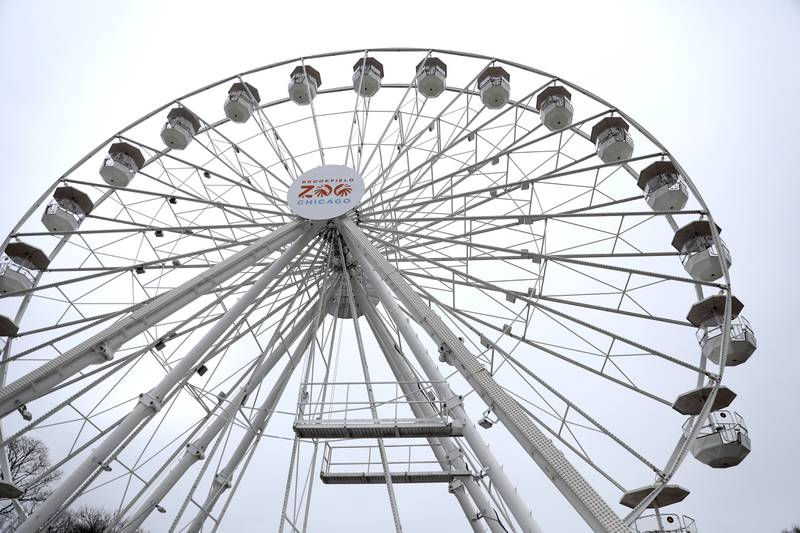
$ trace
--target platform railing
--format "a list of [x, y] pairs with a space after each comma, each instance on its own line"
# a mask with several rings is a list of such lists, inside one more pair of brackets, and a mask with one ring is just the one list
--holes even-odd
[[[314, 420], [339, 421], [344, 422], [358, 420], [373, 419], [372, 405], [369, 399], [366, 382], [337, 382], [333, 383], [308, 382], [301, 385], [301, 394], [297, 410], [297, 422], [308, 422]], [[408, 382], [371, 382], [371, 387], [378, 419], [384, 420], [414, 419], [413, 409], [415, 404], [419, 405], [424, 404], [432, 408], [434, 418], [447, 419], [444, 403], [434, 395], [434, 383], [423, 381], [410, 381]], [[403, 393], [404, 388], [414, 390], [408, 396]]]
[[[383, 474], [383, 466], [379, 446], [371, 444], [346, 444], [326, 442], [322, 458], [321, 471], [322, 475], [331, 474], [357, 472], [368, 474], [372, 473]], [[384, 444], [389, 471], [406, 473], [443, 471], [442, 467], [433, 455], [432, 446], [427, 443], [417, 444]], [[450, 466], [446, 471], [456, 473]]]

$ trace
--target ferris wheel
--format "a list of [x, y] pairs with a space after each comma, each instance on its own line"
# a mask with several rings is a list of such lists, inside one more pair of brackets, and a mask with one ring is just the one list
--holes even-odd
[[[98, 146], [50, 186], [5, 239], [0, 275], [0, 334], [4, 339], [0, 375], [2, 497], [14, 504], [22, 532], [37, 532], [70, 506], [99, 501], [116, 512], [113, 531], [227, 531], [239, 516], [258, 516], [257, 528], [270, 531], [338, 530], [322, 510], [360, 507], [359, 498], [385, 506], [386, 530], [402, 531], [409, 515], [432, 512], [413, 493], [440, 499], [454, 531], [539, 532], [547, 512], [538, 496], [552, 488], [594, 532], [697, 532], [694, 521], [681, 513], [680, 502], [690, 494], [675, 475], [688, 454], [716, 469], [736, 466], [752, 448], [743, 418], [729, 408], [736, 394], [721, 382], [725, 369], [745, 362], [756, 349], [755, 337], [730, 286], [731, 257], [716, 223], [692, 181], [666, 148], [622, 111], [575, 84], [524, 65], [476, 54], [430, 49], [372, 49], [321, 54], [276, 63], [215, 82], [152, 111]], [[5, 452], [9, 444], [25, 436], [44, 440], [53, 466], [65, 473], [46, 500], [31, 510], [17, 500], [27, 487], [15, 483]]]

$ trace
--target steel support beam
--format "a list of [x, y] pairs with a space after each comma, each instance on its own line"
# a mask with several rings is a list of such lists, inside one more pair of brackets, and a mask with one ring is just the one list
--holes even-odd
[[[310, 326], [302, 339], [293, 352], [269, 393], [251, 419], [246, 432], [223, 468], [215, 475], [205, 501], [188, 528], [187, 532], [196, 533], [200, 531], [206, 519], [223, 493], [232, 486], [233, 475], [255, 440], [263, 433], [294, 371], [297, 367], [316, 334], [316, 327]], [[285, 340], [285, 346], [292, 344], [302, 330], [298, 324]], [[312, 306], [307, 315], [302, 320], [309, 325], [319, 311], [316, 306]], [[320, 298], [324, 298], [325, 294], [321, 294]]]
[[[553, 443], [544, 434], [511, 396], [495, 380], [436, 313], [430, 309], [390, 263], [384, 258], [352, 220], [342, 216], [335, 222], [353, 254], [357, 257], [369, 282], [373, 285], [397, 325], [408, 332], [407, 342], [418, 351], [422, 350], [425, 356], [418, 359], [432, 381], [441, 381], [442, 374], [430, 359], [390, 291], [390, 287], [415, 320], [438, 345], [441, 357], [458, 370], [489, 407], [493, 409], [504, 425], [593, 530], [597, 532], [629, 533], [629, 529]], [[465, 436], [480, 437], [475, 430], [468, 434], [465, 425]], [[481, 450], [470, 442], [472, 448], [477, 455]]]
[[276, 328], [275, 332], [259, 358], [263, 361], [255, 368], [245, 384], [226, 402], [225, 406], [199, 436], [185, 447], [182, 457], [169, 473], [158, 484], [148, 497], [131, 516], [124, 526], [120, 533], [133, 533], [161, 503], [171, 489], [196, 462], [204, 459], [206, 451], [214, 438], [232, 422], [249, 394], [253, 392], [298, 338], [308, 327], [318, 310], [313, 306], [282, 339], [280, 328]]
[[55, 490], [18, 529], [17, 533], [33, 533], [46, 523], [83, 484], [100, 468], [106, 466], [111, 457], [141, 423], [145, 423], [161, 409], [167, 394], [187, 376], [207, 351], [257, 298], [300, 251], [317, 235], [320, 225], [305, 222], [298, 224], [292, 223], [271, 234], [263, 247], [273, 250], [287, 242], [295, 241], [219, 319], [207, 332], [152, 390], [140, 395], [139, 400], [131, 411], [100, 444]]
[[[463, 426], [464, 436], [481, 463], [487, 470], [490, 478], [521, 528], [527, 533], [541, 533], [541, 530], [533, 518], [531, 512], [522, 500], [513, 484], [506, 475], [501, 465], [489, 450], [488, 445], [484, 440], [463, 407], [461, 396], [456, 394], [447, 384], [443, 375], [430, 357], [427, 350], [418, 337], [392, 295], [388, 286], [378, 274], [379, 267], [369, 261], [363, 247], [356, 239], [363, 235], [353, 223], [352, 228], [346, 228], [343, 233], [350, 246], [350, 251], [358, 258], [368, 282], [377, 292], [380, 300], [396, 325], [439, 395], [445, 402], [449, 415], [460, 422]], [[421, 308], [428, 309], [419, 298]], [[350, 231], [349, 240], [346, 231]], [[366, 246], [373, 247], [367, 241]]]
[[74, 347], [22, 377], [0, 389], [0, 417], [7, 415], [23, 405], [46, 394], [55, 386], [91, 365], [103, 363], [113, 359], [115, 352], [127, 342], [201, 296], [206, 294], [225, 281], [297, 238], [313, 225], [309, 222], [293, 221], [256, 241], [244, 249], [177, 287], [168, 291]]
[[[369, 300], [363, 286], [353, 277], [353, 291], [357, 301], [396, 379], [414, 415], [419, 418], [432, 418], [437, 416], [427, 397], [419, 390], [413, 390], [412, 383], [418, 379], [400, 352], [390, 332]], [[485, 523], [493, 533], [507, 533], [498, 520], [493, 519], [498, 516], [492, 506], [488, 496], [473, 478], [463, 479], [450, 483], [450, 491], [458, 500], [473, 531], [483, 532]], [[436, 458], [444, 471], [450, 466], [459, 471], [468, 470], [463, 456], [463, 452], [453, 438], [429, 438], [428, 441]], [[485, 522], [481, 522], [479, 518], [485, 518]]]

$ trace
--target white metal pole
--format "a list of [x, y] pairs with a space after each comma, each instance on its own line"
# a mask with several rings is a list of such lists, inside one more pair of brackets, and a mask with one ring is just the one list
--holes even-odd
[[[399, 310], [389, 290], [390, 286], [423, 329], [438, 344], [440, 352], [447, 362], [454, 366], [480, 396], [488, 406], [492, 408], [508, 430], [581, 516], [594, 532], [631, 533], [627, 526], [577, 470], [535, 424], [522, 408], [495, 380], [436, 313], [430, 309], [390, 263], [369, 241], [365, 234], [348, 217], [341, 217], [336, 220], [336, 225], [345, 239], [351, 252], [356, 256], [369, 280], [382, 288], [384, 295], [381, 299], [387, 306], [393, 304]], [[465, 437], [474, 432], [474, 426], [465, 426]], [[398, 318], [398, 325], [409, 325], [404, 315]], [[426, 355], [423, 359], [441, 375]], [[470, 443], [477, 456], [479, 450]]]
[[[390, 333], [369, 300], [363, 286], [358, 280], [354, 279], [353, 290], [360, 309], [364, 311], [365, 318], [373, 332], [404, 395], [410, 402], [410, 408], [417, 418], [432, 418], [436, 416], [433, 408], [419, 390], [414, 390], [410, 384], [417, 379], [398, 351]], [[450, 491], [458, 500], [473, 530], [477, 532], [485, 531], [478, 512], [486, 518], [486, 524], [493, 533], [508, 533], [498, 521], [491, 519], [497, 516], [488, 497], [483, 491], [482, 487], [472, 478], [467, 478], [462, 481], [456, 480], [450, 484]], [[467, 466], [460, 448], [452, 438], [428, 438], [432, 450], [443, 470], [447, 470], [450, 465], [457, 470], [466, 470]], [[475, 504], [470, 501], [470, 495]]]
[[452, 391], [439, 369], [430, 357], [426, 349], [392, 295], [387, 285], [366, 262], [362, 262], [362, 268], [369, 284], [376, 290], [380, 300], [423, 369], [441, 398], [445, 400], [448, 413], [463, 426], [464, 437], [481, 463], [488, 470], [488, 475], [519, 525], [527, 533], [542, 533], [529, 510], [520, 497], [515, 487], [505, 473], [502, 466], [495, 458], [463, 407], [461, 397]]
[[[371, 412], [373, 419], [378, 420], [378, 415], [366, 359], [366, 355], [360, 331], [358, 315], [350, 278], [347, 268], [346, 259], [343, 248], [343, 241], [339, 239], [339, 254], [342, 262], [344, 286], [347, 290], [350, 309], [363, 373], [366, 383], [366, 388]], [[382, 437], [377, 440], [388, 495], [396, 532], [402, 533], [402, 527], [397, 506], [396, 500], [385, 448]]]
[[[265, 430], [273, 412], [286, 387], [293, 372], [296, 368], [312, 341], [317, 330], [311, 326], [292, 354], [283, 370], [265, 399], [257, 410], [235, 450], [223, 468], [215, 475], [207, 497], [205, 501], [187, 530], [191, 533], [199, 532], [207, 517], [224, 491], [230, 488], [234, 473], [252, 445], [257, 436]], [[303, 321], [309, 323], [317, 311], [316, 306], [312, 306]], [[293, 342], [287, 339], [286, 346]]]
[[[266, 357], [268, 352], [273, 351], [252, 373], [245, 384], [227, 402], [221, 412], [216, 416], [199, 437], [187, 445], [180, 460], [170, 472], [161, 481], [126, 523], [120, 533], [133, 533], [162, 502], [164, 498], [192, 465], [204, 458], [205, 452], [215, 437], [234, 420], [237, 412], [247, 397], [261, 382], [300, 335], [308, 326], [316, 311], [313, 307], [298, 322], [286, 336], [281, 339], [281, 329], [277, 328], [260, 357]], [[273, 349], [277, 341], [279, 346]]]
[[177, 287], [168, 291], [64, 353], [0, 389], [0, 417], [7, 415], [18, 407], [46, 394], [55, 386], [89, 366], [112, 360], [116, 350], [133, 338], [198, 298], [208, 293], [221, 283], [254, 264], [280, 247], [293, 241], [306, 229], [310, 227], [310, 222], [293, 221], [285, 225]]
[[[33, 533], [58, 511], [67, 499], [101, 466], [106, 466], [108, 459], [112, 454], [139, 425], [150, 418], [161, 409], [163, 400], [169, 391], [191, 372], [197, 362], [214, 342], [233, 324], [236, 319], [280, 273], [297, 253], [315, 237], [319, 228], [319, 224], [301, 223], [303, 233], [287, 250], [268, 267], [259, 279], [219, 319], [200, 340], [170, 371], [150, 392], [141, 394], [139, 400], [133, 409], [102, 442], [55, 490], [18, 529], [18, 533]], [[276, 238], [266, 247], [270, 250], [275, 250], [285, 242], [285, 232], [279, 231], [272, 234]]]

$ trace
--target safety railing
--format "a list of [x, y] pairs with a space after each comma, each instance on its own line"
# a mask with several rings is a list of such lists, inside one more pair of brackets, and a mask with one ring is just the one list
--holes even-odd
[[[437, 399], [434, 393], [434, 383], [422, 381], [410, 381], [408, 382], [372, 382], [370, 386], [374, 400], [374, 404], [370, 402], [366, 382], [340, 382], [330, 383], [316, 382], [302, 383], [297, 412], [297, 422], [317, 420], [345, 422], [357, 420], [374, 419], [373, 407], [377, 413], [377, 418], [389, 420], [415, 419], [413, 411], [415, 405], [425, 404], [431, 408], [425, 411], [433, 413], [433, 418], [447, 419], [444, 402]], [[403, 393], [403, 388], [411, 390], [408, 395]]]
[[[755, 336], [752, 328], [748, 320], [743, 315], [731, 320], [730, 327], [730, 339], [735, 341], [738, 340], [748, 340], [748, 334], [751, 339]], [[705, 345], [710, 340], [723, 334], [722, 324], [705, 329], [700, 327], [696, 332], [696, 336], [701, 347]]]
[[695, 522], [692, 518], [675, 514], [658, 513], [643, 516], [636, 520], [632, 526], [633, 533], [698, 533]]
[[[373, 473], [383, 473], [383, 465], [379, 446], [375, 444], [326, 443], [322, 458], [321, 473], [325, 475], [338, 474], [345, 474], [356, 472], [368, 474]], [[427, 443], [414, 444], [384, 444], [388, 468], [392, 472], [415, 473], [444, 471], [455, 474], [462, 474], [448, 465], [443, 469], [441, 464], [436, 459], [431, 445]]]
[[[699, 439], [710, 437], [718, 434], [723, 444], [740, 441], [742, 435], [748, 436], [748, 431], [743, 419], [738, 413], [731, 411], [721, 410], [710, 413], [707, 419], [707, 423], [702, 427], [697, 437]], [[687, 435], [691, 432], [691, 418], [683, 425], [684, 434]]]

